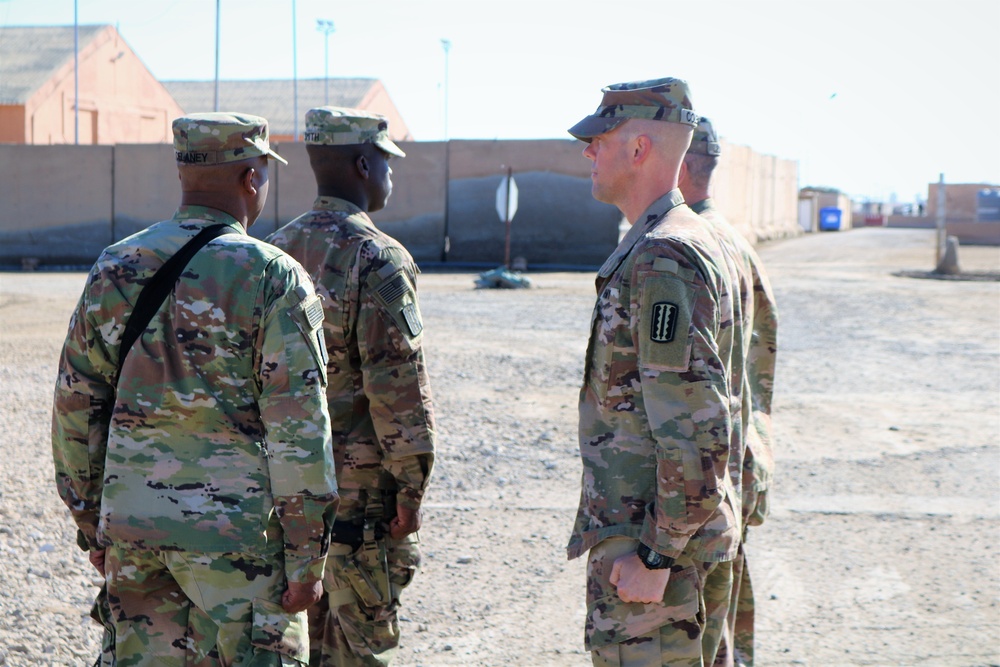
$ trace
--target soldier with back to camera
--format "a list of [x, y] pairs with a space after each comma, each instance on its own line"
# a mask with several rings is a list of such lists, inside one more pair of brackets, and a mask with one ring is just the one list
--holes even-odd
[[267, 120], [246, 114], [211, 113], [185, 116], [172, 122], [181, 189], [181, 204], [173, 216], [106, 248], [92, 269], [70, 325], [60, 359], [54, 399], [52, 440], [57, 486], [78, 527], [78, 541], [105, 577], [114, 644], [101, 658], [129, 665], [195, 664], [276, 665], [307, 658], [306, 609], [318, 599], [338, 497], [325, 396], [325, 348], [320, 332], [323, 311], [308, 275], [293, 258], [246, 233], [263, 209], [269, 182], [268, 158], [282, 159], [269, 147]]
[[341, 499], [327, 568], [324, 599], [311, 612], [314, 665], [388, 665], [399, 644], [398, 612], [402, 590], [411, 582], [420, 560], [415, 532], [421, 527], [420, 508], [434, 462], [434, 418], [423, 349], [424, 336], [416, 289], [417, 266], [403, 246], [373, 225], [368, 213], [384, 209], [392, 188], [390, 159], [405, 155], [389, 138], [386, 118], [357, 109], [321, 106], [307, 111], [305, 140], [319, 191], [312, 209], [275, 232], [268, 240], [298, 259], [310, 273], [324, 301], [326, 342], [330, 354], [327, 391]]

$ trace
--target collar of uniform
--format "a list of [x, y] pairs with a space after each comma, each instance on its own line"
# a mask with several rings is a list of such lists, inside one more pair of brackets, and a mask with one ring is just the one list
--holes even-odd
[[709, 197], [695, 203], [690, 203], [689, 206], [695, 213], [700, 214], [704, 211], [709, 209], [714, 208], [714, 204], [713, 200]]
[[313, 210], [322, 210], [347, 214], [352, 215], [359, 213], [364, 213], [363, 209], [351, 202], [340, 198], [328, 196], [318, 196], [315, 200], [313, 206]]
[[192, 222], [204, 222], [206, 226], [213, 224], [226, 224], [245, 234], [246, 232], [242, 224], [231, 215], [220, 210], [204, 206], [190, 205], [181, 205], [174, 214], [173, 221], [189, 223]]
[[679, 189], [675, 188], [652, 203], [632, 226], [623, 238], [616, 249], [609, 257], [597, 274], [601, 277], [609, 277], [632, 248], [651, 226], [673, 208], [685, 202]]

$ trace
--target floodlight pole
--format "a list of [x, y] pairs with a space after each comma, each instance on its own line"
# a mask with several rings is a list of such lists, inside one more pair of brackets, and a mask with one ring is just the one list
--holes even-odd
[[75, 144], [79, 145], [79, 48], [79, 32], [78, 9], [78, 0], [74, 0], [74, 104]]
[[333, 20], [317, 19], [317, 29], [324, 34], [324, 39], [325, 93], [325, 99], [324, 104], [328, 106], [329, 102], [329, 35], [335, 31], [335, 26]]
[[298, 142], [299, 136], [298, 90], [297, 69], [297, 40], [296, 17], [296, 0], [292, 0], [292, 21], [293, 43], [293, 105], [294, 127], [294, 136], [293, 141]]
[[220, 4], [221, 0], [216, 0], [216, 16], [215, 55], [214, 103], [213, 110], [219, 112], [219, 78], [220, 56]]
[[446, 142], [449, 138], [448, 129], [449, 83], [449, 54], [451, 43], [449, 39], [441, 39], [441, 43], [444, 50], [444, 138]]

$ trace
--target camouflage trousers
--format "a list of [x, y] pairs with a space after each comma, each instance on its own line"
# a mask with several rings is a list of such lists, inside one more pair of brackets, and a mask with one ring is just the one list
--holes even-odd
[[707, 667], [713, 664], [727, 627], [726, 619], [732, 592], [732, 562], [697, 562], [683, 555], [676, 560], [662, 602], [649, 604], [622, 602], [610, 580], [613, 563], [619, 557], [635, 551], [638, 541], [629, 538], [613, 537], [603, 541], [591, 549], [588, 560], [586, 643], [595, 667], [649, 667], [663, 665], [690, 667]]
[[[420, 562], [420, 554], [416, 536], [412, 535], [402, 540], [393, 540], [387, 536], [379, 542], [378, 565], [364, 558], [363, 547], [353, 551], [350, 546], [333, 543], [329, 550], [324, 581], [324, 594], [320, 602], [309, 610], [310, 636], [311, 642], [310, 665], [317, 667], [385, 666], [391, 664], [398, 649], [400, 638], [398, 615], [401, 593], [411, 582]], [[379, 590], [386, 579], [385, 570], [388, 569], [389, 590]]]
[[729, 622], [733, 629], [734, 644], [733, 649], [735, 667], [752, 667], [754, 658], [754, 598], [749, 568], [743, 545], [741, 545], [739, 553], [734, 563], [734, 577], [735, 581]]
[[119, 667], [154, 665], [165, 666], [227, 667], [300, 666], [306, 662], [309, 650], [306, 612], [288, 615], [279, 604], [286, 584], [282, 556], [261, 557], [249, 554], [148, 550], [121, 545], [108, 547], [105, 561], [108, 602], [114, 625], [116, 662]]

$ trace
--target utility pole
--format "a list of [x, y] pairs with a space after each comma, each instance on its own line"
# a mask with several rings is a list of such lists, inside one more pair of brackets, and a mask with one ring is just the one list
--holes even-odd
[[214, 102], [213, 111], [219, 112], [219, 78], [220, 56], [220, 6], [221, 0], [216, 0], [216, 20], [215, 51], [215, 71], [214, 94]]
[[935, 267], [941, 260], [943, 253], [945, 232], [946, 206], [945, 181], [944, 173], [940, 173], [939, 178], [937, 197], [936, 236], [936, 244]]
[[444, 128], [443, 137], [446, 142], [449, 138], [448, 128], [449, 86], [449, 54], [451, 43], [449, 39], [441, 39], [441, 42], [444, 52]]
[[293, 105], [294, 127], [294, 134], [293, 141], [299, 142], [299, 124], [298, 101], [297, 59], [297, 49], [296, 0], [292, 0], [292, 19], [293, 53]]
[[79, 145], [79, 48], [79, 31], [78, 8], [78, 0], [74, 0], [74, 104], [75, 144]]
[[333, 20], [317, 19], [317, 29], [324, 34], [324, 43], [325, 47], [324, 51], [325, 81], [325, 99], [324, 104], [328, 107], [330, 103], [329, 98], [329, 35], [335, 31], [335, 26]]

